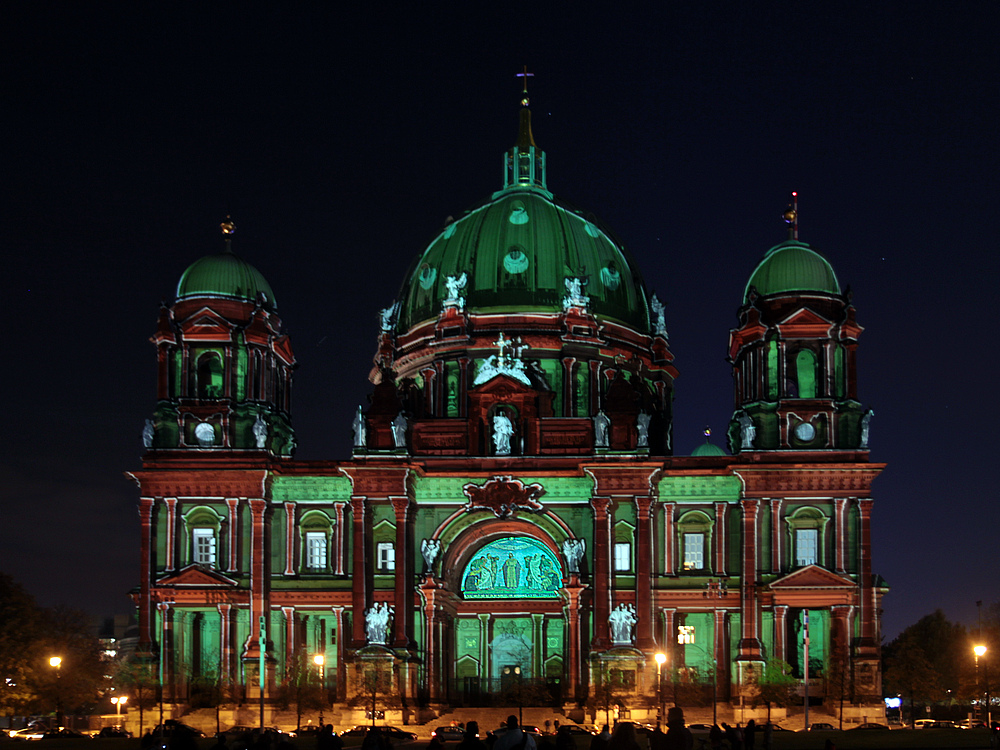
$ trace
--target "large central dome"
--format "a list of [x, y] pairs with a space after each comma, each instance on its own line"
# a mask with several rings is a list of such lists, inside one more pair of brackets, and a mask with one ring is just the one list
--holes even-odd
[[593, 216], [556, 199], [546, 188], [544, 154], [535, 147], [530, 128], [530, 111], [523, 108], [517, 145], [506, 154], [507, 184], [487, 201], [447, 225], [414, 262], [401, 289], [397, 331], [405, 331], [423, 321], [436, 318], [448, 293], [446, 277], [466, 275], [465, 308], [471, 312], [560, 312], [568, 278], [585, 279], [584, 293], [590, 297], [590, 310], [595, 316], [617, 320], [644, 332], [650, 331], [649, 304], [643, 280], [626, 250]]

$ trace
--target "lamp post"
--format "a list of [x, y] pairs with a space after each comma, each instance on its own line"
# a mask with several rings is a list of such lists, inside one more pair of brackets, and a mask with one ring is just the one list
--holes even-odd
[[324, 685], [324, 672], [325, 656], [322, 654], [314, 654], [313, 661], [317, 667], [320, 690], [320, 700], [319, 723], [321, 727], [325, 726], [324, 721], [323, 708], [325, 704]]
[[123, 696], [119, 697], [115, 696], [110, 699], [112, 704], [116, 706], [116, 727], [120, 727], [121, 707], [127, 702], [128, 698], [127, 696]]
[[657, 723], [661, 723], [663, 701], [662, 700], [662, 684], [661, 673], [662, 667], [666, 660], [666, 655], [662, 652], [657, 652], [654, 657], [657, 665]]
[[56, 669], [57, 678], [56, 695], [56, 720], [57, 728], [61, 728], [63, 723], [62, 709], [61, 704], [61, 657], [54, 656], [49, 659], [49, 665]]
[[[976, 645], [973, 650], [975, 655], [976, 674], [980, 697], [982, 697], [981, 683], [979, 677], [979, 661], [981, 657], [984, 657], [987, 652], [987, 647], [983, 645]], [[986, 686], [985, 720], [988, 728], [991, 728], [991, 715], [989, 703], [988, 666], [984, 663], [984, 675]]]

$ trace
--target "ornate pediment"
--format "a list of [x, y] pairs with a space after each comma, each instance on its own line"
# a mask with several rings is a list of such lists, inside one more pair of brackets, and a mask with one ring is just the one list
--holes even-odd
[[538, 500], [545, 492], [541, 484], [535, 483], [527, 485], [509, 475], [493, 477], [482, 485], [470, 483], [463, 486], [463, 493], [470, 499], [464, 508], [468, 512], [479, 510], [488, 510], [493, 512], [497, 518], [507, 518], [517, 510], [537, 511], [544, 508]]
[[783, 336], [794, 338], [822, 338], [828, 336], [833, 326], [833, 323], [815, 312], [807, 308], [800, 308], [780, 322], [777, 326]]
[[197, 564], [192, 564], [173, 574], [167, 576], [156, 581], [156, 587], [176, 587], [237, 586], [237, 581], [212, 570]]
[[809, 565], [794, 572], [770, 584], [770, 588], [774, 590], [807, 588], [811, 589], [820, 588], [855, 588], [857, 583], [816, 565]]

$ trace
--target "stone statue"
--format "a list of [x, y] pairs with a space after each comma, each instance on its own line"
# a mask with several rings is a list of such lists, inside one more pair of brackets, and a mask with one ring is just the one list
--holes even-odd
[[583, 287], [587, 285], [587, 280], [579, 277], [565, 277], [564, 282], [567, 293], [563, 300], [563, 309], [568, 311], [571, 307], [584, 308], [589, 307], [590, 297], [583, 294]]
[[504, 412], [500, 412], [493, 417], [493, 439], [496, 455], [510, 455], [511, 451], [510, 439], [514, 432], [513, 424]]
[[399, 412], [396, 417], [389, 426], [392, 427], [392, 444], [398, 448], [406, 448], [406, 429], [410, 424], [406, 421], [406, 416], [403, 412]]
[[433, 572], [433, 566], [440, 552], [441, 544], [439, 540], [431, 539], [424, 539], [421, 543], [421, 553], [425, 563], [427, 573]]
[[368, 644], [387, 645], [390, 619], [393, 612], [393, 608], [383, 602], [377, 604], [365, 612], [366, 626], [366, 633]]
[[595, 446], [605, 448], [609, 446], [609, 437], [610, 419], [601, 411], [599, 411], [593, 418], [595, 437]]
[[740, 427], [741, 445], [740, 450], [752, 450], [756, 434], [756, 428], [752, 420], [746, 412], [741, 412], [738, 420]]
[[467, 274], [464, 272], [459, 276], [448, 275], [445, 280], [445, 285], [448, 291], [448, 296], [444, 299], [443, 303], [445, 307], [454, 307], [460, 310], [464, 309], [464, 298], [459, 296], [459, 292], [466, 287], [467, 281]]
[[637, 447], [648, 447], [648, 430], [651, 418], [651, 416], [645, 412], [641, 412], [637, 417], [637, 430], [638, 436], [637, 443]]
[[354, 440], [353, 444], [355, 448], [365, 448], [367, 444], [367, 427], [365, 417], [362, 411], [362, 408], [359, 404], [352, 424], [352, 428], [354, 432]]
[[379, 311], [380, 325], [380, 332], [387, 333], [392, 331], [394, 320], [398, 312], [400, 305], [399, 301], [395, 301], [390, 307], [383, 309]]
[[617, 645], [632, 643], [632, 629], [637, 621], [636, 607], [632, 604], [619, 604], [611, 613], [609, 617], [609, 623], [611, 630], [611, 635], [613, 643]]
[[568, 571], [572, 574], [579, 574], [579, 567], [585, 551], [586, 544], [583, 538], [565, 540], [562, 545], [562, 551], [567, 563]]
[[861, 437], [860, 446], [863, 450], [868, 448], [870, 429], [870, 424], [871, 420], [874, 415], [874, 411], [870, 408], [863, 416], [861, 422]]
[[266, 447], [267, 435], [267, 424], [259, 413], [253, 425], [252, 430], [256, 443], [257, 449], [262, 449]]
[[650, 306], [654, 316], [654, 335], [667, 337], [667, 333], [665, 323], [665, 305], [653, 293]]
[[149, 448], [153, 445], [155, 434], [155, 426], [153, 420], [149, 419], [146, 419], [142, 432], [142, 439], [144, 447]]

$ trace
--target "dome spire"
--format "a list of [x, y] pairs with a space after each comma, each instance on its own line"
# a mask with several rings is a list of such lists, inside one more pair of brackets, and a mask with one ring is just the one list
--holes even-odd
[[788, 240], [799, 240], [797, 197], [797, 191], [792, 191], [792, 201], [781, 216], [788, 226], [789, 235]]
[[235, 233], [236, 228], [231, 216], [227, 214], [226, 219], [219, 225], [224, 238], [225, 246], [224, 252], [232, 252], [231, 244], [232, 242], [232, 238]]
[[531, 127], [531, 112], [529, 108], [528, 78], [535, 76], [524, 66], [522, 71], [515, 76], [522, 79], [521, 104], [518, 135], [515, 144], [505, 155], [505, 177], [504, 188], [522, 188], [528, 186], [539, 187], [546, 191], [545, 154], [535, 144]]

